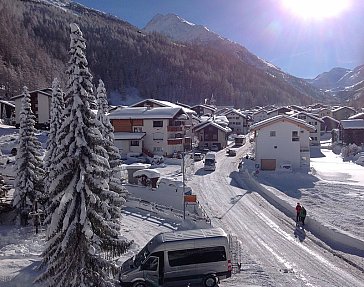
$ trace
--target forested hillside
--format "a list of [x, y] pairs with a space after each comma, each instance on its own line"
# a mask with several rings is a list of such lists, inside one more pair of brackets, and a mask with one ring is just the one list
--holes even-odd
[[56, 5], [41, 1], [1, 0], [0, 8], [0, 97], [7, 98], [20, 93], [21, 88], [25, 85], [31, 89], [50, 87], [54, 76], [64, 80], [64, 72], [68, 57], [69, 33], [69, 23], [74, 22], [80, 26], [87, 41], [87, 58], [95, 83], [101, 78], [104, 82], [108, 92], [118, 92], [121, 98], [129, 96], [129, 90], [137, 91], [142, 98], [157, 98], [196, 104], [213, 95], [219, 105], [234, 105], [238, 107], [251, 107], [256, 105], [277, 104], [307, 104], [317, 100], [312, 98], [310, 93], [300, 90], [280, 79], [253, 66], [238, 60], [231, 52], [211, 48], [197, 44], [187, 44], [175, 43], [161, 35], [144, 33], [128, 23], [109, 15], [89, 9], [75, 3]]

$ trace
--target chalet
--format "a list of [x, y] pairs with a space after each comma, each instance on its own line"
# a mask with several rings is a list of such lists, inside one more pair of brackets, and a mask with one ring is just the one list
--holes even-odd
[[221, 115], [225, 115], [229, 122], [228, 126], [232, 131], [232, 133], [239, 134], [247, 134], [248, 132], [248, 118], [246, 115], [235, 109], [230, 109]]
[[280, 107], [278, 108], [277, 108], [268, 112], [267, 111], [267, 116], [268, 118], [277, 116], [278, 115], [288, 115], [286, 114], [292, 112], [292, 109], [287, 107]]
[[253, 123], [257, 123], [268, 118], [268, 115], [266, 110], [264, 109], [260, 109], [262, 110], [259, 110], [253, 113], [252, 116]]
[[284, 115], [278, 115], [255, 124], [251, 126], [251, 131], [254, 131], [255, 145], [255, 159], [256, 167], [265, 170], [276, 170], [288, 164], [294, 169], [303, 169], [308, 170], [310, 163], [310, 132], [314, 132], [316, 128], [313, 126], [300, 119]]
[[168, 101], [153, 99], [145, 99], [143, 100], [138, 102], [134, 104], [129, 106], [130, 107], [146, 107], [150, 108], [161, 107], [182, 108], [183, 112], [188, 116], [188, 119], [187, 119], [183, 122], [186, 134], [186, 136], [191, 137], [193, 137], [192, 126], [193, 126], [195, 121], [194, 118], [197, 114], [196, 112], [186, 105], [179, 104], [175, 104]]
[[221, 125], [213, 120], [208, 120], [201, 123], [192, 128], [199, 141], [198, 146], [200, 148], [207, 148], [212, 149], [213, 146], [215, 146], [219, 149], [225, 148], [227, 146], [228, 134], [232, 131], [229, 127]]
[[321, 131], [321, 125], [323, 124], [323, 120], [309, 113], [303, 112], [299, 112], [295, 114], [292, 116], [302, 120], [303, 120], [310, 125], [314, 126], [315, 127], [315, 131], [310, 132], [310, 145], [315, 146], [319, 146], [321, 138], [320, 139]]
[[342, 120], [340, 121], [339, 130], [339, 141], [341, 141], [341, 143], [346, 145], [351, 144], [355, 144], [359, 146], [364, 145], [364, 120], [362, 119], [355, 119], [351, 120]]
[[122, 154], [133, 153], [137, 152], [152, 155], [159, 155], [170, 156], [174, 153], [192, 149], [192, 137], [187, 135], [187, 130], [191, 128], [184, 123], [190, 120], [188, 116], [184, 111], [182, 107], [126, 107], [128, 108], [118, 109], [113, 111], [108, 116], [114, 128], [115, 145], [117, 146]]
[[196, 112], [198, 116], [208, 115], [211, 116], [215, 113], [217, 109], [215, 107], [208, 105], [204, 104], [201, 104], [193, 106], [190, 108]]
[[[35, 90], [29, 92], [30, 96], [31, 106], [32, 112], [34, 113], [36, 122], [35, 125], [36, 128], [49, 128], [50, 113], [50, 109], [52, 93], [52, 88], [45, 88], [47, 89]], [[19, 117], [22, 103], [21, 102], [23, 96], [22, 94], [14, 97], [12, 99], [15, 105], [15, 122], [16, 126], [19, 126]]]
[[339, 121], [348, 119], [351, 116], [355, 115], [357, 112], [353, 108], [345, 106], [341, 107], [339, 107], [333, 110], [332, 111], [332, 117]]
[[329, 116], [325, 116], [320, 119], [324, 122], [321, 125], [321, 131], [324, 132], [330, 132], [334, 129], [337, 129], [339, 127], [340, 121], [337, 120]]
[[3, 122], [4, 124], [11, 125], [15, 125], [15, 103], [12, 101], [0, 100], [0, 118]]

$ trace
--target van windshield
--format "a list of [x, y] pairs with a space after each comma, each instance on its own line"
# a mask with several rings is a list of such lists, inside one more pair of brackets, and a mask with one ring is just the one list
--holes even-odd
[[208, 166], [213, 166], [215, 164], [215, 160], [213, 159], [205, 159], [205, 165]]
[[143, 263], [150, 253], [149, 249], [148, 251], [148, 245], [150, 244], [147, 244], [135, 257], [134, 261], [134, 265], [135, 267], [139, 267], [141, 264], [142, 263]]

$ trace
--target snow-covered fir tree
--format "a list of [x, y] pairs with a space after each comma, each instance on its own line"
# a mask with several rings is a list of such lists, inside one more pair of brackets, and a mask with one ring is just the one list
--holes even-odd
[[108, 105], [106, 90], [103, 82], [100, 78], [99, 83], [97, 90], [97, 101], [98, 107], [97, 118], [101, 125], [100, 130], [105, 140], [105, 147], [107, 151], [110, 168], [110, 177], [109, 186], [110, 190], [114, 191], [125, 197], [127, 193], [126, 189], [122, 185], [122, 180], [120, 176], [120, 166], [122, 162], [120, 156], [119, 149], [115, 146], [114, 141], [114, 129], [107, 115], [109, 112], [109, 103]]
[[28, 214], [33, 208], [34, 203], [38, 200], [42, 201], [43, 197], [43, 184], [44, 176], [43, 163], [41, 157], [41, 145], [36, 136], [35, 121], [35, 117], [31, 109], [30, 95], [28, 91], [27, 87], [23, 87], [22, 104], [20, 114], [19, 144], [16, 157], [16, 169], [15, 188], [13, 204], [18, 214], [22, 224], [26, 224]]
[[68, 79], [65, 100], [65, 119], [58, 133], [57, 139], [58, 145], [57, 154], [54, 158], [50, 175], [53, 181], [49, 188], [52, 201], [50, 205], [50, 224], [47, 230], [47, 245], [42, 255], [43, 259], [42, 265], [45, 269], [43, 274], [36, 280], [45, 282], [48, 286], [86, 287], [97, 286], [113, 286], [113, 280], [110, 275], [117, 272], [117, 266], [107, 258], [121, 254], [126, 251], [131, 243], [120, 237], [119, 227], [112, 217], [116, 212], [118, 208], [115, 203], [124, 201], [122, 197], [109, 189], [109, 173], [110, 169], [107, 152], [104, 146], [104, 139], [99, 129], [100, 124], [90, 107], [90, 92], [92, 92], [92, 79], [85, 54], [86, 45], [82, 33], [76, 24], [70, 24], [71, 30], [70, 58], [67, 71]]
[[63, 92], [60, 86], [60, 83], [56, 77], [52, 84], [52, 94], [50, 112], [50, 128], [48, 136], [47, 144], [47, 148], [44, 159], [44, 168], [46, 173], [45, 182], [45, 193], [48, 194], [48, 190], [51, 183], [52, 183], [53, 179], [49, 177], [49, 172], [52, 167], [53, 158], [56, 154], [56, 152], [58, 145], [56, 137], [60, 128], [64, 118], [63, 114], [64, 110], [64, 103]]

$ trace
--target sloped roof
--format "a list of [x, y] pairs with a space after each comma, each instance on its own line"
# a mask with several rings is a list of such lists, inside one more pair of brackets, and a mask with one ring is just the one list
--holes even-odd
[[302, 114], [313, 119], [322, 123], [323, 123], [323, 120], [316, 116], [315, 116], [312, 114], [305, 112], [301, 112], [303, 111], [299, 112], [298, 112], [292, 115], [293, 117], [297, 117], [298, 115]]
[[15, 108], [15, 103], [12, 101], [0, 100], [0, 103], [3, 103], [4, 104], [12, 107]]
[[333, 112], [333, 113], [343, 109], [348, 109], [354, 111], [352, 112], [356, 112], [355, 109], [347, 106], [341, 106], [343, 107], [339, 107], [331, 111]]
[[312, 132], [316, 130], [317, 129], [313, 126], [307, 123], [303, 120], [296, 118], [284, 115], [278, 115], [273, 117], [272, 117], [259, 122], [251, 126], [250, 128], [252, 131], [261, 129], [262, 128], [273, 124], [279, 122], [287, 121], [297, 125], [298, 126]]
[[340, 123], [343, 129], [364, 129], [364, 120], [362, 119], [353, 119], [351, 120], [341, 120]]
[[339, 123], [341, 122], [337, 120], [332, 117], [328, 116], [325, 116], [321, 118], [324, 122], [325, 119], [327, 119], [334, 122]]
[[170, 119], [176, 116], [179, 112], [184, 113], [182, 107], [178, 107], [174, 108], [170, 107], [158, 107], [154, 108], [142, 107], [128, 107], [123, 109], [113, 111], [108, 115], [109, 119]]
[[248, 116], [239, 111], [235, 109], [229, 109], [231, 110], [227, 110], [221, 114], [226, 116], [230, 114], [235, 114], [240, 116], [244, 118], [248, 118], [246, 117]]
[[349, 117], [348, 119], [350, 120], [353, 119], [364, 119], [364, 112], [360, 112], [362, 113], [359, 113]]
[[193, 128], [194, 131], [198, 131], [205, 128], [210, 125], [211, 125], [227, 133], [233, 131], [228, 127], [224, 127], [215, 122], [211, 120], [200, 123]]
[[190, 108], [183, 105], [175, 104], [168, 101], [153, 99], [145, 99], [143, 100], [138, 102], [134, 104], [129, 106], [130, 107], [140, 107], [149, 102], [151, 102], [155, 104], [161, 106], [159, 107], [164, 107], [183, 108], [184, 112], [194, 114], [196, 114], [196, 112]]

